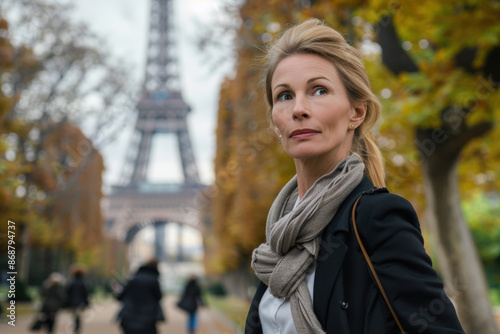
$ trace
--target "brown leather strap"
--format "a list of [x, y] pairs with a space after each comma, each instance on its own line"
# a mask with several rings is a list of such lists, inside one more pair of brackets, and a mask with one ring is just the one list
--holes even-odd
[[377, 284], [380, 291], [398, 327], [402, 334], [406, 334], [394, 310], [391, 305], [383, 287], [379, 279], [374, 267], [360, 238], [356, 223], [355, 215], [355, 211], [358, 203], [363, 195], [361, 195], [356, 201], [353, 207], [352, 212], [352, 218], [354, 230], [356, 237], [362, 252], [369, 267]]

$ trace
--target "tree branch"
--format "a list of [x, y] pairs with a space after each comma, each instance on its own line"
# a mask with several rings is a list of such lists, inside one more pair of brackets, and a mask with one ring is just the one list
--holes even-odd
[[393, 22], [392, 17], [388, 16], [381, 19], [381, 21], [376, 24], [376, 27], [378, 42], [382, 49], [382, 61], [387, 68], [396, 75], [400, 74], [402, 72], [419, 72], [418, 68], [414, 61], [410, 57], [407, 52], [403, 49], [395, 28]]
[[472, 140], [482, 136], [492, 130], [494, 126], [494, 122], [482, 122], [473, 126], [465, 127], [457, 134], [450, 131], [450, 129], [443, 128], [435, 129], [429, 129], [417, 128], [416, 133], [416, 141], [422, 160], [426, 161], [431, 172], [438, 174], [447, 170], [447, 165], [455, 163], [464, 147]]
[[494, 86], [497, 87], [500, 85], [500, 61], [499, 63], [500, 55], [500, 45], [494, 48], [489, 52], [484, 65], [483, 72], [489, 79], [490, 76], [494, 83]]
[[458, 154], [465, 146], [467, 144], [472, 140], [479, 137], [483, 136], [494, 128], [494, 122], [483, 122], [472, 126], [467, 127], [463, 132], [461, 132], [460, 136], [456, 137], [448, 143], [446, 150], [451, 152], [455, 152]]

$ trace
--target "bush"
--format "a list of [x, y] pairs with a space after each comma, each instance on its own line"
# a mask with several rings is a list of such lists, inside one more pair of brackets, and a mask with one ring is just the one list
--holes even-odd
[[213, 282], [215, 283], [212, 283], [208, 286], [207, 291], [210, 294], [216, 296], [223, 297], [227, 295], [227, 292], [225, 288], [222, 283], [218, 282]]
[[497, 241], [500, 240], [500, 219], [497, 218], [500, 216], [500, 203], [496, 197], [497, 196], [488, 196], [479, 192], [469, 200], [464, 202], [463, 205], [464, 214], [481, 257], [483, 261], [494, 261], [500, 257], [500, 243]]
[[31, 296], [29, 294], [27, 289], [28, 287], [24, 282], [16, 278], [15, 284], [16, 288], [15, 295], [15, 300], [18, 301], [25, 301], [27, 302], [32, 300]]

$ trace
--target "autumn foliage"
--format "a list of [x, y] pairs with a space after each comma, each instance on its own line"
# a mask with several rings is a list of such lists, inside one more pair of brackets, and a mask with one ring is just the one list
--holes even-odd
[[[99, 263], [99, 252], [102, 245], [102, 219], [100, 207], [103, 165], [102, 157], [89, 140], [77, 126], [65, 120], [56, 122], [47, 117], [36, 121], [26, 119], [15, 114], [14, 110], [22, 95], [22, 91], [17, 92], [6, 84], [0, 92], [0, 218], [3, 222], [12, 221], [16, 223], [16, 248], [20, 253], [29, 249], [43, 249], [62, 250], [70, 255], [71, 259], [91, 265]], [[36, 76], [41, 66], [32, 50], [25, 46], [14, 46], [8, 38], [8, 22], [0, 17], [0, 80], [14, 75], [21, 79], [18, 83], [27, 86]], [[0, 226], [2, 254], [6, 253], [6, 223]], [[18, 257], [17, 262], [20, 268], [22, 259]]]
[[[62, 122], [47, 127], [48, 134], [43, 143], [43, 149], [46, 153], [44, 159], [40, 160], [29, 175], [35, 185], [38, 185], [47, 192], [48, 196], [45, 204], [44, 215], [51, 224], [45, 228], [32, 226], [31, 233], [34, 242], [38, 242], [42, 245], [53, 243], [75, 252], [77, 257], [86, 257], [85, 252], [89, 252], [95, 255], [101, 245], [102, 237], [102, 217], [100, 207], [100, 200], [102, 196], [102, 174], [104, 167], [102, 158], [78, 127], [68, 123]], [[90, 263], [95, 262], [95, 258]]]
[[[278, 141], [269, 130], [263, 98], [259, 85], [260, 74], [258, 65], [263, 56], [266, 45], [288, 24], [296, 23], [310, 17], [320, 18], [341, 32], [352, 45], [360, 50], [364, 58], [373, 90], [383, 103], [382, 118], [374, 136], [386, 159], [386, 178], [390, 191], [408, 198], [416, 208], [423, 226], [427, 228], [438, 253], [438, 264], [447, 286], [457, 299], [459, 313], [466, 329], [471, 332], [493, 333], [492, 316], [483, 310], [489, 309], [486, 290], [482, 288], [484, 279], [478, 255], [460, 209], [462, 200], [475, 200], [479, 192], [496, 199], [500, 183], [500, 132], [496, 122], [500, 115], [500, 64], [500, 29], [498, 24], [500, 5], [495, 1], [391, 1], [387, 0], [365, 1], [261, 1], [247, 0], [240, 8], [235, 51], [237, 62], [234, 75], [226, 79], [221, 88], [217, 134], [217, 153], [215, 164], [217, 193], [213, 201], [215, 246], [218, 250], [212, 259], [213, 269], [220, 272], [229, 271], [248, 263], [252, 249], [265, 240], [264, 231], [267, 212], [277, 192], [294, 173], [291, 160], [283, 152]], [[459, 281], [469, 289], [459, 290], [453, 282]], [[480, 298], [481, 306], [469, 308], [473, 304]]]
[[[269, 206], [283, 185], [294, 173], [292, 161], [283, 151], [275, 134], [270, 127], [266, 115], [266, 109], [261, 92], [258, 88], [261, 77], [257, 62], [262, 55], [262, 47], [261, 35], [267, 31], [265, 23], [255, 18], [267, 9], [273, 9], [272, 4], [267, 8], [249, 2], [240, 9], [243, 24], [238, 31], [238, 39], [241, 43], [238, 49], [238, 63], [235, 70], [236, 74], [235, 79], [226, 79], [221, 88], [219, 105], [217, 135], [217, 150], [215, 160], [216, 179], [213, 206], [213, 227], [215, 236], [211, 246], [214, 250], [214, 254], [209, 260], [209, 271], [221, 273], [239, 268], [243, 264], [247, 264], [252, 250], [265, 239], [265, 223]], [[292, 3], [280, 1], [280, 6], [288, 6]], [[286, 20], [286, 14], [281, 19]]]

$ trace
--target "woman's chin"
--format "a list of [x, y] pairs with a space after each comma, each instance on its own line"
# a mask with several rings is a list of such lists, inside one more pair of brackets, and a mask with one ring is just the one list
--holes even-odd
[[308, 150], [309, 151], [291, 152], [289, 154], [294, 160], [305, 161], [315, 159], [319, 159], [323, 157], [324, 155], [319, 152]]

